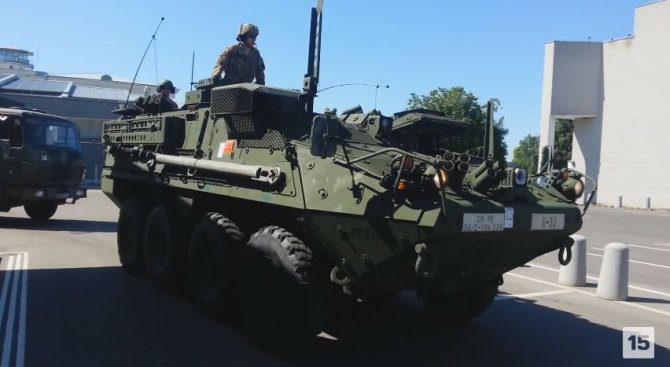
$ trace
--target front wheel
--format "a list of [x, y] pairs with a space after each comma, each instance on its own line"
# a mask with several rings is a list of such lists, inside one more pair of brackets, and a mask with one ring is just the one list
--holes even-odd
[[119, 258], [121, 264], [124, 271], [130, 274], [139, 274], [143, 273], [145, 269], [144, 256], [144, 230], [147, 218], [147, 205], [143, 202], [135, 198], [127, 200], [123, 203], [120, 209], [117, 225], [117, 243]]
[[159, 288], [165, 290], [176, 290], [184, 279], [185, 263], [185, 255], [184, 220], [180, 217], [176, 208], [168, 205], [159, 205], [154, 208], [149, 215], [146, 224], [144, 242], [144, 252], [146, 271], [152, 282]]
[[24, 209], [28, 216], [32, 219], [38, 221], [46, 221], [54, 215], [57, 210], [58, 204], [52, 201], [47, 201], [43, 202], [32, 202], [24, 204]]
[[322, 330], [325, 318], [325, 311], [323, 295], [314, 283], [315, 259], [309, 247], [291, 233], [281, 227], [271, 226], [263, 228], [254, 234], [248, 242], [242, 263], [240, 278], [240, 309], [244, 326], [250, 338], [260, 346], [272, 349], [283, 348], [286, 344], [294, 346], [315, 336]]
[[239, 262], [246, 238], [237, 225], [221, 214], [212, 212], [204, 216], [195, 227], [190, 241], [188, 258], [187, 273], [190, 293], [193, 301], [202, 313], [214, 317], [220, 317], [230, 320], [234, 319], [237, 307], [237, 291], [239, 267]]

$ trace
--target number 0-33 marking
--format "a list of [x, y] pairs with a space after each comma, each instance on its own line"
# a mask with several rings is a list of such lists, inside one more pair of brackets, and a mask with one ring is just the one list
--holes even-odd
[[564, 229], [565, 223], [565, 214], [541, 214], [533, 213], [532, 215], [531, 230], [560, 230]]

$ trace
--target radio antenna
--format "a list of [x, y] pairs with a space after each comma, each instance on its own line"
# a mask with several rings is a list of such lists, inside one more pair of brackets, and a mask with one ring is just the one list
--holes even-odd
[[191, 85], [191, 90], [193, 90], [194, 83], [193, 81], [194, 71], [194, 67], [195, 51], [192, 51], [192, 63], [191, 78], [190, 87]]
[[140, 69], [144, 59], [151, 45], [155, 40], [156, 39], [155, 37], [165, 17], [161, 17], [160, 21], [153, 34], [151, 37], [150, 41], [146, 48], [139, 64], [132, 81], [124, 107], [125, 109], [127, 106], [129, 101], [133, 86], [134, 86], [136, 78]]

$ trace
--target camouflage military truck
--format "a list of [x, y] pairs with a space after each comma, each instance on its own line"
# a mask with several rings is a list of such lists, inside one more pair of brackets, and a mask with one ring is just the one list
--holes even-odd
[[74, 123], [65, 119], [32, 110], [17, 108], [0, 108], [0, 211], [9, 211], [12, 207], [22, 206], [31, 218], [37, 220], [47, 220], [55, 214], [58, 206], [67, 203], [73, 204], [79, 199], [86, 197], [86, 190], [80, 186], [85, 170], [78, 132]]
[[484, 311], [491, 303], [506, 272], [548, 252], [561, 249], [564, 261], [568, 260], [572, 234], [582, 226], [582, 213], [574, 201], [584, 193], [583, 176], [575, 171], [554, 171], [528, 178], [525, 171], [506, 169], [504, 162], [493, 162], [488, 152], [479, 159], [440, 147], [438, 136], [447, 136], [467, 127], [463, 124], [429, 110], [410, 110], [390, 116], [353, 109], [341, 114], [312, 112], [318, 84], [321, 2], [312, 11], [308, 69], [302, 92], [252, 84], [217, 85], [211, 80], [200, 80], [196, 90], [186, 93], [186, 103], [181, 110], [164, 113], [120, 109], [121, 118], [104, 123], [103, 139], [107, 149], [101, 189], [120, 207], [117, 242], [121, 265], [128, 273], [146, 274], [158, 288], [173, 289], [186, 285], [196, 306], [206, 314], [239, 319], [249, 335], [262, 345], [293, 344], [322, 330], [326, 308], [336, 296], [365, 300], [413, 289], [430, 310], [447, 319], [467, 320]]

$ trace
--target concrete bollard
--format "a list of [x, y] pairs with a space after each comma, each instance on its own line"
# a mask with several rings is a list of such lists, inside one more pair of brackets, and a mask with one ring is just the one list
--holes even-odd
[[600, 298], [621, 301], [626, 300], [628, 296], [629, 253], [629, 248], [625, 244], [617, 243], [609, 243], [605, 248], [596, 295]]
[[586, 263], [587, 251], [586, 238], [581, 235], [572, 235], [574, 242], [574, 244], [571, 249], [572, 251], [572, 258], [569, 264], [565, 266], [560, 266], [558, 282], [563, 285], [572, 286], [586, 286]]

